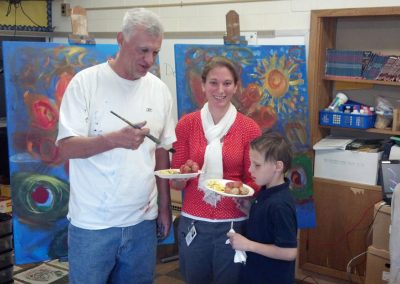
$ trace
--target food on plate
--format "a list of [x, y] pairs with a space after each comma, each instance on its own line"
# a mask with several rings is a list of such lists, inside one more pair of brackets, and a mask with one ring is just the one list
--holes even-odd
[[239, 195], [245, 195], [249, 194], [249, 189], [245, 187], [241, 181], [231, 181], [226, 183], [225, 185], [221, 182], [217, 180], [212, 180], [207, 183], [208, 187], [220, 192], [223, 192], [228, 194]]
[[190, 178], [194, 177], [200, 174], [201, 172], [197, 163], [192, 161], [193, 160], [189, 160], [179, 168], [171, 169], [172, 168], [167, 169], [159, 170], [155, 172], [156, 175], [162, 178], [170, 179], [185, 178], [185, 177]]
[[232, 182], [227, 182], [225, 185], [225, 187], [224, 192], [226, 193], [240, 195], [246, 195], [249, 193], [249, 189], [243, 186], [243, 183], [240, 181], [234, 181]]
[[217, 191], [224, 192], [225, 187], [224, 184], [219, 181], [215, 180], [210, 180], [209, 182], [208, 180], [207, 187], [212, 188], [212, 189]]
[[240, 187], [239, 190], [240, 195], [248, 195], [249, 193], [249, 189], [245, 187]]
[[180, 174], [180, 170], [178, 169], [167, 169], [163, 170], [160, 170], [159, 173], [165, 175], [172, 174], [170, 175], [175, 174]]
[[187, 173], [197, 173], [199, 171], [199, 167], [198, 163], [193, 161], [189, 159], [189, 160], [186, 161], [185, 164], [181, 165], [180, 169], [180, 173], [184, 174]]

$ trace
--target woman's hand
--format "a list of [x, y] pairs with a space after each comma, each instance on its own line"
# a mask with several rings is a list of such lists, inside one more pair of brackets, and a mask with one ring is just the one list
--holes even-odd
[[177, 179], [171, 179], [170, 182], [170, 188], [177, 190], [182, 190], [186, 187], [187, 181], [190, 179], [186, 178], [181, 178]]

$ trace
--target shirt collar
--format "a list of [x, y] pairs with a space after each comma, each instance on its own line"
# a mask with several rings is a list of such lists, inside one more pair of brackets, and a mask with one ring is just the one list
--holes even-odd
[[290, 182], [288, 178], [285, 178], [283, 183], [279, 185], [271, 187], [272, 188], [266, 188], [266, 186], [265, 185], [261, 187], [259, 194], [257, 199], [263, 199], [263, 200], [289, 187]]

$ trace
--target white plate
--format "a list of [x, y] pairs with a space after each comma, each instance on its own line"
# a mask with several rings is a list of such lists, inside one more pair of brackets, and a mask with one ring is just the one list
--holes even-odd
[[[247, 188], [249, 191], [249, 193], [245, 195], [233, 194], [226, 193], [223, 191], [227, 182], [232, 182], [232, 180], [220, 179], [209, 179], [205, 181], [205, 184], [207, 189], [215, 192], [223, 196], [239, 198], [244, 197], [249, 197], [253, 195], [254, 193], [254, 189], [249, 186], [245, 184], [243, 184], [243, 187]], [[221, 185], [221, 190], [219, 190], [209, 186], [210, 181], [211, 182], [216, 182]]]
[[199, 170], [198, 172], [194, 173], [189, 173], [181, 174], [179, 169], [164, 169], [166, 170], [161, 170], [155, 171], [155, 175], [161, 178], [166, 179], [186, 179], [195, 177], [202, 173], [203, 172]]

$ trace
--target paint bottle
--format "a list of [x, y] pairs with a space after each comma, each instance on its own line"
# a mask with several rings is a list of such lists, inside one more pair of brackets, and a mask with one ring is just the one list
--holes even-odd
[[341, 105], [347, 102], [348, 98], [344, 93], [339, 92], [339, 93], [336, 94], [336, 96], [331, 103], [328, 108], [331, 110], [335, 110], [337, 108]]
[[360, 111], [360, 106], [358, 105], [354, 105], [353, 107], [353, 111], [350, 113], [355, 114], [359, 114], [360, 113], [359, 109]]
[[369, 107], [369, 111], [370, 113], [368, 114], [374, 114], [375, 112], [375, 108], [373, 107]]

